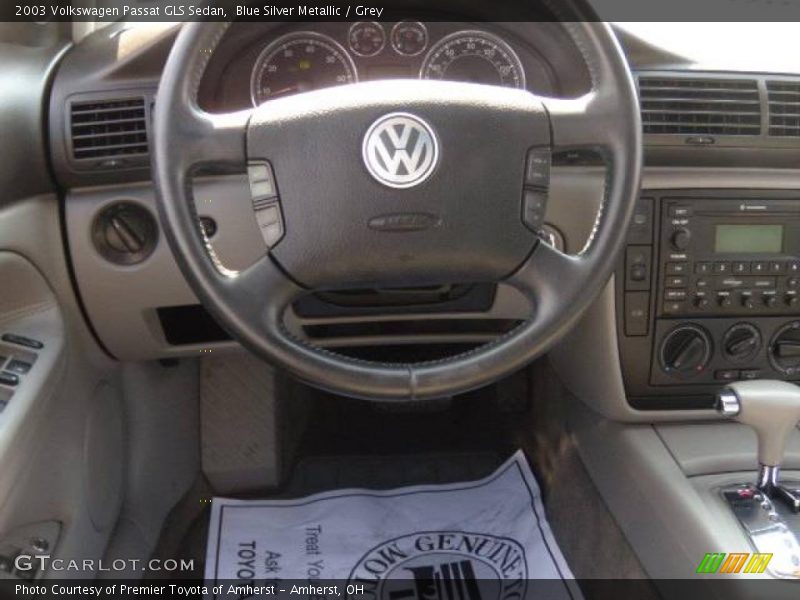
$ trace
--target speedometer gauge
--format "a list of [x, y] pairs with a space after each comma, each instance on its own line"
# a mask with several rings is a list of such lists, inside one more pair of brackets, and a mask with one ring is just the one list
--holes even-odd
[[436, 79], [468, 82], [518, 88], [525, 88], [525, 73], [519, 57], [507, 43], [497, 36], [483, 31], [460, 31], [447, 36], [434, 45], [424, 59], [419, 76], [424, 79]]
[[254, 104], [257, 105], [271, 99], [317, 89], [357, 82], [356, 67], [345, 49], [334, 40], [326, 36], [311, 32], [297, 32], [280, 37], [264, 49], [256, 61], [251, 78], [251, 93]]

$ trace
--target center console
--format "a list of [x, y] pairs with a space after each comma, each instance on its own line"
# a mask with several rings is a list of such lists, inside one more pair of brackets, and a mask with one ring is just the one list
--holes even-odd
[[662, 409], [711, 408], [718, 388], [732, 381], [762, 378], [800, 380], [800, 192], [788, 191], [706, 190], [643, 191], [627, 239], [626, 253], [617, 273], [618, 334], [622, 367], [629, 402], [638, 409]]

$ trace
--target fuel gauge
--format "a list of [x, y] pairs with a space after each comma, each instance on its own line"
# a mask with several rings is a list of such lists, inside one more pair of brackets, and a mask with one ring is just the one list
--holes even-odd
[[356, 22], [351, 27], [348, 34], [349, 46], [352, 52], [357, 55], [363, 57], [369, 57], [377, 55], [384, 48], [386, 41], [386, 36], [384, 28], [380, 23], [374, 22]]
[[424, 51], [428, 44], [428, 31], [424, 24], [420, 22], [406, 21], [400, 21], [392, 28], [391, 35], [391, 43], [394, 50], [399, 54], [406, 56], [414, 56], [418, 55]]

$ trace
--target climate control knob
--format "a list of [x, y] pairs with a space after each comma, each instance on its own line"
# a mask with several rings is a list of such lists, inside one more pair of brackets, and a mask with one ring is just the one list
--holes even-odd
[[793, 321], [780, 328], [773, 338], [768, 351], [768, 355], [770, 362], [775, 369], [786, 376], [795, 377], [800, 374], [800, 321]]
[[736, 363], [744, 363], [750, 361], [757, 353], [760, 349], [762, 344], [760, 331], [753, 325], [749, 323], [740, 323], [731, 327], [723, 336], [721, 350], [724, 357], [731, 362]]
[[692, 377], [705, 369], [710, 361], [712, 350], [712, 344], [709, 336], [705, 329], [695, 325], [682, 325], [669, 332], [662, 342], [660, 352], [661, 366], [664, 371], [672, 376], [684, 378]]

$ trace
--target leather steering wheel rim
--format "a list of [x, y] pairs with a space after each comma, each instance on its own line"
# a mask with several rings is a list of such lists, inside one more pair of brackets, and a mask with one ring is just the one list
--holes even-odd
[[[576, 257], [562, 253], [543, 242], [534, 243], [525, 257], [501, 280], [519, 289], [534, 302], [532, 318], [495, 341], [468, 352], [442, 360], [410, 364], [376, 363], [349, 358], [314, 346], [288, 332], [283, 322], [284, 310], [309, 287], [287, 272], [272, 250], [243, 272], [231, 272], [221, 265], [200, 228], [191, 197], [190, 177], [198, 166], [210, 164], [235, 166], [243, 171], [260, 136], [274, 140], [288, 121], [323, 116], [328, 109], [352, 118], [360, 114], [358, 95], [346, 92], [336, 107], [313, 107], [300, 115], [292, 106], [285, 117], [275, 117], [281, 106], [268, 102], [253, 111], [212, 115], [198, 107], [198, 88], [209, 59], [230, 23], [196, 22], [183, 25], [166, 63], [157, 96], [154, 120], [153, 173], [161, 224], [179, 267], [201, 302], [231, 335], [251, 351], [313, 386], [341, 394], [370, 400], [403, 401], [442, 397], [481, 387], [525, 366], [564, 336], [602, 289], [614, 269], [638, 194], [641, 165], [641, 128], [637, 95], [627, 62], [608, 24], [593, 22], [563, 23], [583, 56], [592, 80], [592, 90], [578, 99], [542, 98], [526, 92], [514, 93], [481, 85], [420, 82], [354, 84], [369, 92], [373, 113], [404, 109], [403, 93], [412, 105], [433, 110], [438, 106], [473, 116], [477, 106], [499, 118], [504, 110], [546, 124], [546, 139], [537, 140], [552, 149], [589, 147], [600, 150], [607, 158], [606, 195], [587, 246]], [[312, 91], [309, 102], [327, 102]], [[453, 93], [466, 100], [451, 100]]]

